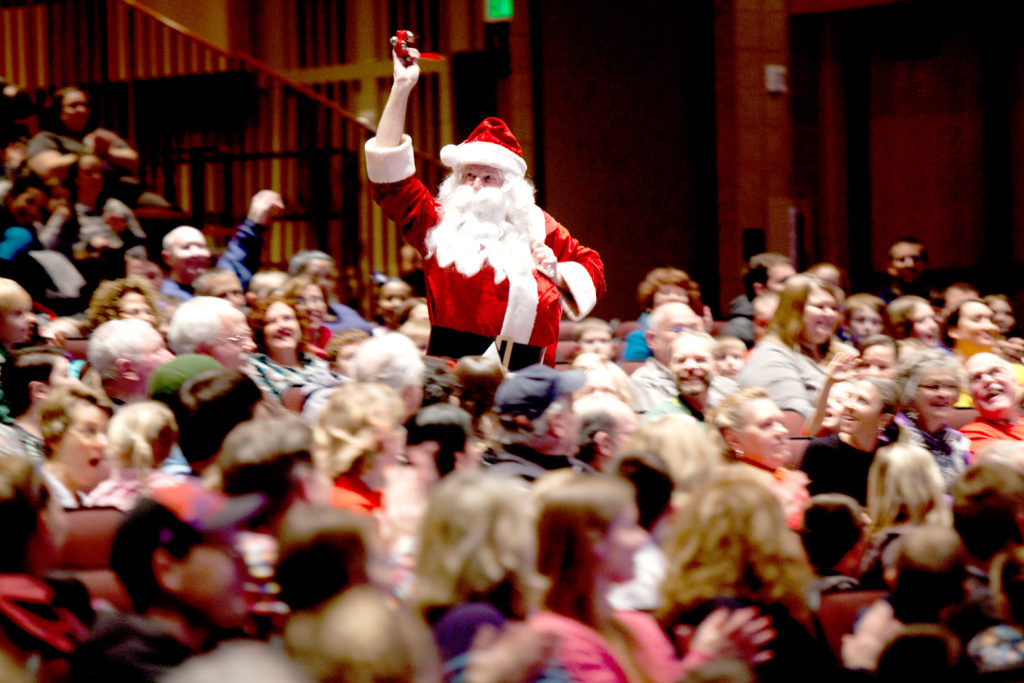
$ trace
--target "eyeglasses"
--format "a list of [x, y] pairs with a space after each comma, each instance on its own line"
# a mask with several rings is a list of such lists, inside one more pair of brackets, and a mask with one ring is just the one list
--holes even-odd
[[236, 335], [224, 338], [224, 340], [230, 343], [239, 345], [244, 343], [248, 341], [253, 341], [253, 337], [249, 334], [244, 334], [242, 335]]
[[926, 391], [933, 392], [937, 392], [942, 391], [959, 393], [959, 388], [956, 384], [950, 383], [928, 383], [926, 384], [920, 384], [919, 388]]

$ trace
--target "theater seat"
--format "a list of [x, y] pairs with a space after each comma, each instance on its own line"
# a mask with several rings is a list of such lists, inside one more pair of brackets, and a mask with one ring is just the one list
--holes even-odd
[[131, 611], [131, 602], [121, 582], [110, 567], [110, 552], [114, 537], [125, 517], [124, 513], [114, 508], [85, 508], [66, 511], [67, 535], [59, 550], [55, 571], [78, 579], [84, 583], [95, 606], [105, 601], [117, 609]]
[[857, 619], [861, 611], [886, 595], [886, 591], [880, 590], [861, 590], [830, 593], [821, 596], [821, 603], [817, 616], [831, 651], [841, 662], [842, 639], [843, 635], [852, 633]]
[[645, 361], [619, 361], [619, 365], [627, 375], [631, 375], [635, 370], [644, 365]]
[[633, 320], [629, 321], [621, 321], [616, 327], [613, 334], [614, 338], [624, 340], [631, 332], [642, 329], [641, 328], [639, 321]]
[[578, 350], [578, 344], [574, 341], [558, 341], [556, 349], [556, 363], [561, 364], [570, 364], [573, 358], [577, 355]]

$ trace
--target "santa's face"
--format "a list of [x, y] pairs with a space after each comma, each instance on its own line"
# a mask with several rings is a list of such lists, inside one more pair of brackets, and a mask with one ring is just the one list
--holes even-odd
[[[526, 275], [533, 267], [531, 228], [535, 208], [533, 186], [523, 178], [515, 177], [505, 178], [496, 168], [471, 165], [457, 171], [442, 184], [438, 199], [441, 205], [441, 221], [428, 232], [425, 242], [429, 253], [442, 268], [453, 267], [461, 274], [472, 278], [487, 264], [493, 269], [496, 284], [510, 275]], [[533, 239], [542, 240], [542, 235]]]
[[463, 169], [461, 177], [462, 184], [471, 186], [476, 190], [493, 187], [500, 188], [503, 183], [503, 177], [501, 171], [493, 167], [473, 164], [474, 165], [468, 165]]

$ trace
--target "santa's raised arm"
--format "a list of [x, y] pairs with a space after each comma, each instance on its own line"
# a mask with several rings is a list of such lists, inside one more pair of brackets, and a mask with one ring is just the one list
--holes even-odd
[[538, 362], [554, 363], [559, 323], [563, 310], [574, 320], [587, 315], [605, 290], [603, 265], [597, 252], [580, 244], [567, 230], [535, 204], [533, 186], [525, 176], [527, 166], [518, 142], [502, 119], [488, 117], [459, 145], [446, 145], [440, 152], [441, 161], [453, 171], [442, 183], [436, 199], [416, 177], [412, 141], [403, 131], [408, 98], [419, 77], [418, 53], [410, 48], [412, 60], [408, 66], [393, 54], [394, 82], [376, 133], [365, 145], [368, 178], [374, 183], [373, 196], [388, 217], [400, 226], [407, 241], [423, 255], [428, 305], [432, 328], [428, 354], [453, 358], [481, 354], [494, 357], [514, 369]]

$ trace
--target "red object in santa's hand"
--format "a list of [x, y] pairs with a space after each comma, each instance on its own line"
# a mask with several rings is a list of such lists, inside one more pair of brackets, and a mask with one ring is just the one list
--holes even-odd
[[[393, 47], [395, 53], [406, 67], [410, 66], [417, 60], [409, 53], [408, 49], [413, 46], [415, 39], [414, 33], [408, 30], [397, 30], [395, 36], [391, 37], [390, 42]], [[418, 58], [435, 61], [444, 60], [443, 56], [437, 53], [420, 52]]]

